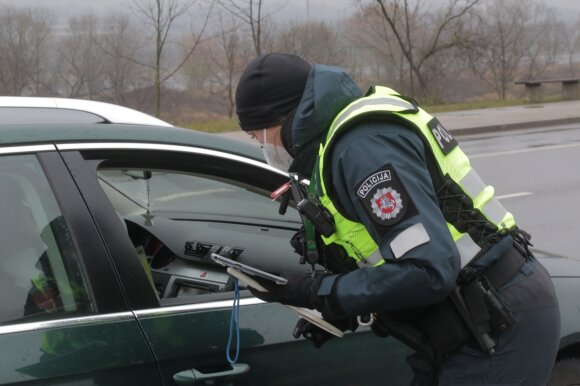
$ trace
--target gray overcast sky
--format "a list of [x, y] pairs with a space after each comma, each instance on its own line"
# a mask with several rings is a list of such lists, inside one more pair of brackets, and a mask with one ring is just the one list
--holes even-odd
[[[273, 16], [277, 19], [280, 17], [289, 16], [293, 18], [306, 18], [308, 7], [311, 19], [338, 19], [350, 13], [354, 8], [354, 4], [357, 0], [265, 0], [265, 7], [268, 12], [278, 8], [285, 3], [287, 3], [285, 7]], [[0, 4], [13, 4], [23, 6], [40, 6], [50, 9], [57, 15], [61, 14], [66, 15], [81, 13], [87, 10], [95, 10], [97, 11], [127, 9], [126, 5], [132, 0], [0, 0]], [[544, 0], [545, 3], [560, 10], [561, 15], [574, 17], [580, 14], [580, 0]]]
[[[283, 7], [280, 11], [275, 13], [274, 17], [288, 15], [306, 18], [308, 7], [310, 11], [311, 18], [340, 18], [349, 12], [356, 0], [265, 0], [263, 6], [267, 13]], [[67, 15], [73, 13], [81, 13], [87, 10], [96, 10], [98, 11], [126, 9], [133, 0], [0, 0], [0, 4], [9, 4], [21, 6], [40, 6], [51, 10], [56, 14], [62, 14]], [[198, 1], [200, 4], [203, 0]]]

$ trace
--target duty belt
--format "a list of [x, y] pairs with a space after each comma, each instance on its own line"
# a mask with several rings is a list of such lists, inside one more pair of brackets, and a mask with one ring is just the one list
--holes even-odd
[[484, 352], [493, 352], [496, 343], [495, 334], [498, 330], [506, 330], [513, 322], [511, 312], [503, 306], [495, 291], [503, 286], [516, 275], [530, 254], [516, 242], [499, 259], [489, 267], [470, 276], [470, 281], [463, 281], [450, 295], [445, 301], [420, 309], [379, 315], [372, 327], [376, 334], [380, 336], [391, 335], [405, 343], [430, 360], [437, 362], [446, 354], [454, 351], [467, 344], [474, 343]]
[[520, 269], [526, 260], [526, 259], [517, 248], [512, 248], [503, 255], [500, 259], [485, 270], [481, 275], [485, 276], [493, 288], [497, 290], [505, 285]]
[[459, 276], [458, 281], [460, 285], [468, 283], [481, 276], [485, 276], [494, 289], [499, 289], [509, 281], [519, 270], [526, 260], [527, 256], [531, 255], [528, 249], [521, 245], [518, 241], [514, 240], [514, 245], [495, 262], [488, 267], [481, 270], [477, 270], [469, 266], [463, 268]]

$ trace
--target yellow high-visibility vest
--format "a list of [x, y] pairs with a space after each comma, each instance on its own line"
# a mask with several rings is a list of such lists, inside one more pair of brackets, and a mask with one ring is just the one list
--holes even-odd
[[[392, 89], [376, 85], [368, 95], [353, 102], [343, 109], [335, 118], [330, 128], [325, 142], [319, 148], [317, 178], [321, 194], [320, 202], [334, 217], [336, 228], [335, 234], [322, 238], [325, 244], [335, 243], [341, 245], [352, 258], [361, 266], [377, 266], [385, 263], [377, 246], [363, 224], [349, 220], [339, 212], [329, 196], [325, 179], [328, 173], [330, 149], [337, 134], [353, 126], [355, 122], [369, 115], [401, 120], [408, 126], [413, 128], [421, 137], [436, 161], [439, 173], [454, 189], [460, 189], [471, 202], [467, 204], [471, 210], [486, 222], [485, 226], [498, 233], [508, 232], [516, 227], [514, 218], [494, 196], [494, 188], [485, 185], [479, 176], [471, 166], [468, 158], [459, 147], [451, 134], [440, 124], [438, 120]], [[484, 248], [484, 241], [472, 235], [460, 224], [448, 219], [447, 226], [460, 254], [462, 268]]]

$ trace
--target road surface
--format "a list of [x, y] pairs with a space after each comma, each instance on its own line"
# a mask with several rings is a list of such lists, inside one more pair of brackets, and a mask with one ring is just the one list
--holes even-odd
[[476, 137], [458, 137], [460, 146], [470, 158], [474, 167], [486, 182], [496, 188], [496, 193], [509, 211], [513, 213], [519, 226], [532, 234], [532, 241], [536, 249], [580, 260], [580, 175], [580, 125], [571, 125], [525, 131], [516, 131]]

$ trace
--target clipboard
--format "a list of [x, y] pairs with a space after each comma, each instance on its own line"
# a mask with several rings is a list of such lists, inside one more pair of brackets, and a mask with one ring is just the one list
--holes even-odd
[[[289, 305], [285, 306], [296, 312], [301, 317], [315, 325], [337, 337], [342, 337], [345, 333], [322, 318], [322, 316], [318, 311]], [[248, 275], [234, 267], [227, 267], [227, 273], [249, 286], [261, 292], [267, 292], [267, 290], [255, 280]]]
[[[280, 285], [284, 285], [287, 283], [287, 279], [256, 268], [233, 260], [222, 256], [218, 254], [212, 253], [210, 258], [217, 263], [230, 268], [234, 268], [239, 271], [245, 273], [249, 275], [256, 276], [272, 281]], [[253, 281], [254, 283], [259, 285], [254, 279]], [[258, 288], [254, 286], [252, 287], [258, 289]]]

